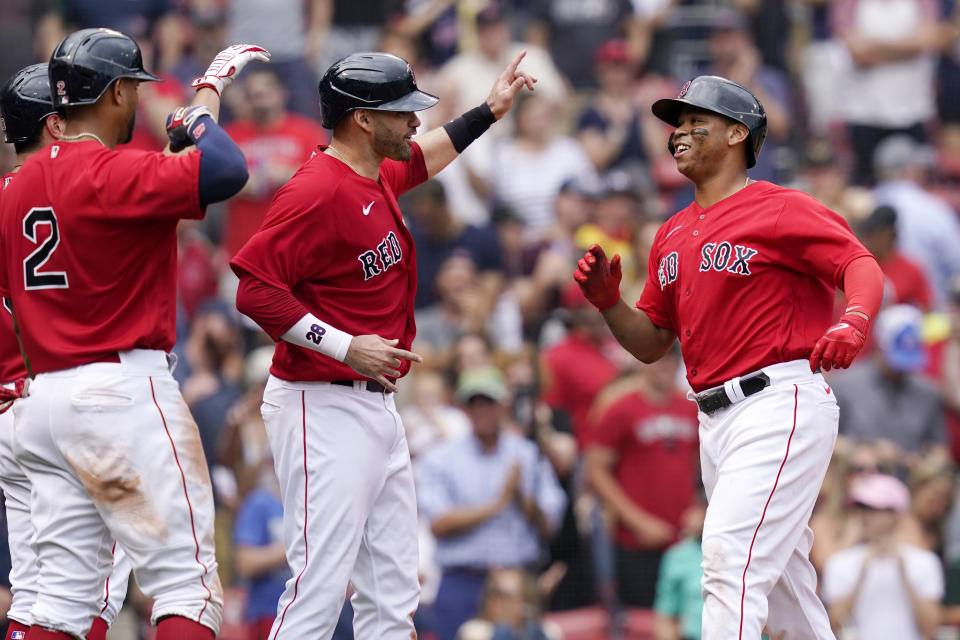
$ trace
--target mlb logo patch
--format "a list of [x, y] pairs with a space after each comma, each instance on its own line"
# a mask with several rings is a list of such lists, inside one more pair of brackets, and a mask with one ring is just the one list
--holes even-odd
[[23, 640], [25, 637], [25, 632], [21, 631], [13, 631], [11, 634], [11, 639], [14, 640]]

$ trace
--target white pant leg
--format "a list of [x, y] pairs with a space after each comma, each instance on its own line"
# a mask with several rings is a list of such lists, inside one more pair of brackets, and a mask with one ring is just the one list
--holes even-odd
[[397, 428], [395, 444], [390, 454], [385, 481], [373, 505], [364, 528], [358, 555], [351, 578], [355, 591], [351, 599], [354, 612], [354, 633], [356, 640], [376, 640], [388, 638], [404, 639], [414, 637], [415, 633], [412, 617], [418, 607], [420, 588], [418, 577], [419, 557], [417, 526], [417, 508], [413, 475], [408, 447], [400, 416], [396, 411], [393, 394], [379, 397], [393, 417]]
[[[168, 615], [184, 615], [218, 632], [223, 600], [213, 548], [213, 496], [197, 428], [167, 367], [165, 354], [149, 350], [121, 353], [122, 364], [96, 364], [38, 376], [23, 402], [25, 421], [17, 414], [17, 456], [34, 485], [32, 509], [38, 524], [37, 552], [41, 567], [40, 594], [33, 613], [36, 623], [78, 634], [84, 633], [101, 607], [105, 578], [110, 572], [113, 539], [126, 550], [143, 591], [154, 600], [153, 621]], [[95, 539], [100, 580], [94, 580], [89, 564]], [[77, 519], [64, 515], [66, 507], [77, 511]], [[75, 594], [83, 594], [83, 606], [70, 604], [79, 598]]]
[[802, 371], [803, 360], [771, 368], [772, 387], [712, 416], [700, 415], [702, 456], [709, 461], [715, 475], [704, 527], [703, 544], [704, 640], [758, 639], [769, 615], [767, 598], [801, 541], [828, 464], [837, 433], [838, 408], [820, 375]]
[[766, 627], [771, 638], [775, 640], [833, 640], [834, 638], [826, 612], [816, 592], [817, 578], [816, 572], [808, 557], [813, 540], [813, 531], [807, 526], [799, 543], [791, 556], [783, 573], [768, 596], [768, 615]]
[[30, 484], [25, 473], [15, 459], [13, 452], [14, 412], [10, 410], [0, 415], [0, 488], [4, 492], [9, 545], [11, 560], [10, 582], [13, 601], [7, 614], [9, 618], [28, 626], [32, 624], [30, 610], [37, 597], [37, 583], [39, 575], [35, 554], [31, 546], [34, 530], [30, 518]]
[[397, 440], [398, 424], [393, 414], [384, 407], [383, 395], [325, 383], [291, 383], [271, 377], [265, 390], [262, 411], [284, 502], [284, 540], [292, 575], [278, 604], [278, 615], [270, 634], [271, 640], [325, 640], [331, 637], [342, 608], [348, 581], [352, 575], [368, 518], [379, 494], [383, 490]]

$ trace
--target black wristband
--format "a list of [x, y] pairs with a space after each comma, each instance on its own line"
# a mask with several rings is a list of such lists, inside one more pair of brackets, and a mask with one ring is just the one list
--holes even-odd
[[488, 104], [484, 102], [479, 106], [468, 111], [459, 117], [443, 125], [457, 152], [462, 153], [464, 149], [486, 131], [496, 120]]

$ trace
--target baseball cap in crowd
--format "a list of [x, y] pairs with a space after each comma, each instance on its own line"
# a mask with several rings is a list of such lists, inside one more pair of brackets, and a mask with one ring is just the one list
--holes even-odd
[[849, 493], [848, 500], [851, 504], [875, 510], [886, 510], [898, 513], [905, 513], [909, 506], [910, 499], [909, 492], [905, 484], [894, 476], [880, 473], [875, 473], [856, 478], [853, 482]]
[[910, 305], [901, 304], [891, 306], [883, 310], [877, 317], [874, 330], [875, 340], [887, 363], [892, 369], [902, 372], [914, 372], [922, 369], [927, 365], [928, 355], [922, 337], [923, 315], [919, 309]]
[[903, 170], [908, 167], [918, 167], [931, 168], [935, 165], [936, 154], [932, 147], [918, 142], [910, 136], [903, 134], [898, 134], [887, 137], [877, 146], [873, 156], [874, 169], [879, 173]]
[[623, 39], [610, 39], [598, 46], [594, 53], [594, 63], [598, 65], [602, 64], [619, 63], [623, 64], [628, 63], [630, 58], [628, 45]]
[[486, 366], [467, 370], [461, 374], [457, 384], [456, 396], [462, 402], [466, 403], [476, 397], [484, 397], [497, 402], [501, 402], [506, 399], [508, 392], [505, 380], [500, 370], [492, 366]]

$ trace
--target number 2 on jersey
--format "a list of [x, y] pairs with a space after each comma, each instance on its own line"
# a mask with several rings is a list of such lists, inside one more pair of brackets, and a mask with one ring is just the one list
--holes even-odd
[[51, 255], [59, 245], [60, 239], [56, 215], [51, 207], [37, 207], [31, 209], [23, 219], [23, 234], [31, 242], [37, 245], [37, 227], [44, 225], [50, 225], [50, 235], [40, 243], [34, 251], [24, 259], [24, 290], [34, 290], [56, 288], [69, 288], [67, 274], [62, 271], [39, 272], [40, 268], [48, 261]]

